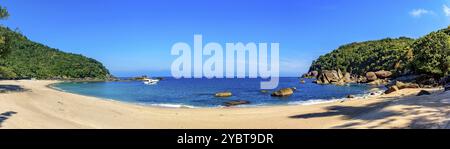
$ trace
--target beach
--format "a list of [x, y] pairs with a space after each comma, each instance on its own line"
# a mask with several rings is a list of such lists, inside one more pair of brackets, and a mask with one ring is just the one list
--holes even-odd
[[[44, 128], [59, 129], [73, 128], [78, 129], [104, 129], [108, 128], [115, 129], [124, 129], [146, 128], [157, 129], [161, 128], [176, 129], [187, 129], [191, 128], [202, 129], [212, 128], [217, 129], [250, 129], [255, 128], [260, 129], [325, 129], [334, 128], [341, 129], [354, 128], [358, 129], [411, 128], [449, 128], [450, 112], [450, 93], [438, 88], [426, 89], [404, 89], [390, 94], [370, 96], [364, 99], [352, 99], [312, 105], [295, 105], [240, 108], [236, 107], [224, 108], [171, 108], [144, 106], [69, 93], [50, 88], [49, 85], [60, 81], [28, 80], [0, 81], [0, 85], [13, 85], [20, 86], [25, 91], [19, 92], [0, 93], [0, 129]], [[433, 93], [432, 95], [416, 96], [422, 90], [427, 90]]]

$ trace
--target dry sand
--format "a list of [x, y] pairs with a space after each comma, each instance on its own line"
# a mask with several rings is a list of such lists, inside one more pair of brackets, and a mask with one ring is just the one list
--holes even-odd
[[422, 89], [406, 89], [387, 95], [372, 96], [365, 99], [356, 99], [338, 102], [310, 105], [299, 105], [249, 108], [208, 108], [204, 109], [168, 108], [142, 106], [62, 92], [52, 89], [47, 86], [58, 81], [42, 81], [22, 80], [18, 81], [0, 81], [0, 85], [16, 85], [28, 90], [23, 92], [0, 93], [0, 128], [55, 128], [59, 129], [72, 128], [132, 128], [218, 128], [222, 129], [231, 128], [273, 128], [277, 129], [294, 128], [389, 128], [449, 128], [450, 92], [444, 92], [440, 89], [426, 89], [435, 93], [427, 96], [414, 96]]

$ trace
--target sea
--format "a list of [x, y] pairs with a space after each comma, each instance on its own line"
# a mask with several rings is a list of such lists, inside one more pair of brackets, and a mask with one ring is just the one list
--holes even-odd
[[[153, 85], [147, 85], [140, 81], [95, 82], [64, 82], [52, 85], [53, 88], [63, 91], [82, 95], [98, 97], [107, 100], [113, 100], [135, 104], [153, 106], [177, 108], [205, 108], [224, 107], [225, 103], [230, 101], [239, 100], [249, 101], [251, 103], [244, 105], [239, 105], [238, 107], [273, 106], [282, 105], [293, 105], [300, 104], [304, 105], [338, 101], [343, 100], [349, 95], [354, 95], [356, 99], [362, 99], [366, 98], [372, 94], [380, 94], [386, 88], [379, 86], [371, 86], [364, 84], [349, 84], [344, 86], [326, 85], [320, 85], [313, 83], [313, 79], [305, 79], [305, 83], [301, 83], [300, 79], [296, 77], [286, 77], [280, 78], [279, 88], [271, 90], [261, 90], [260, 85], [261, 81], [267, 81], [262, 79], [208, 79], [204, 78], [200, 79], [177, 79], [168, 77]], [[288, 97], [272, 97], [270, 93], [283, 88], [296, 88], [293, 95]], [[215, 93], [225, 91], [232, 92], [233, 97], [223, 98], [214, 97]], [[374, 92], [374, 88], [379, 88], [378, 92]]]

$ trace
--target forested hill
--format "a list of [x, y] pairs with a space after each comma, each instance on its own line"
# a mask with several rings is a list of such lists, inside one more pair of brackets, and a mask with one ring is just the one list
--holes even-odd
[[396, 76], [411, 74], [425, 74], [438, 78], [448, 76], [450, 72], [450, 28], [446, 28], [429, 34], [416, 40], [404, 37], [396, 39], [386, 39], [356, 43], [353, 43], [342, 46], [328, 54], [321, 56], [316, 60], [315, 60], [310, 68], [310, 71], [335, 70], [341, 70], [341, 71], [359, 75], [364, 75], [368, 72], [373, 71], [386, 70], [392, 72]]
[[109, 71], [99, 62], [94, 59], [77, 54], [66, 53], [57, 49], [51, 48], [42, 44], [31, 41], [21, 34], [11, 30], [11, 29], [0, 26], [0, 35], [7, 37], [2, 46], [8, 46], [9, 52], [0, 58], [0, 79], [22, 79], [26, 78], [49, 79], [74, 79], [97, 80], [103, 80], [111, 78]]

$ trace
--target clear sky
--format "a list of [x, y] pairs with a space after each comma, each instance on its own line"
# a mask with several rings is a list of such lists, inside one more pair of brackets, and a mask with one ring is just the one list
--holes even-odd
[[449, 26], [450, 20], [450, 1], [446, 0], [257, 0], [241, 0], [237, 1], [227, 0], [74, 0], [1, 0], [0, 5], [7, 7], [11, 15], [9, 19], [0, 23], [13, 29], [17, 28], [30, 39], [67, 52], [77, 53], [100, 60], [115, 76], [135, 76], [145, 74], [152, 76], [161, 76], [170, 75], [170, 66], [175, 57], [170, 55], [171, 46], [177, 42], [185, 42], [192, 43], [194, 34], [202, 34], [205, 42], [216, 42], [224, 44], [228, 42], [280, 42], [281, 76], [297, 76], [306, 71], [313, 60], [343, 44], [352, 42], [404, 36], [417, 38], [429, 32]]

